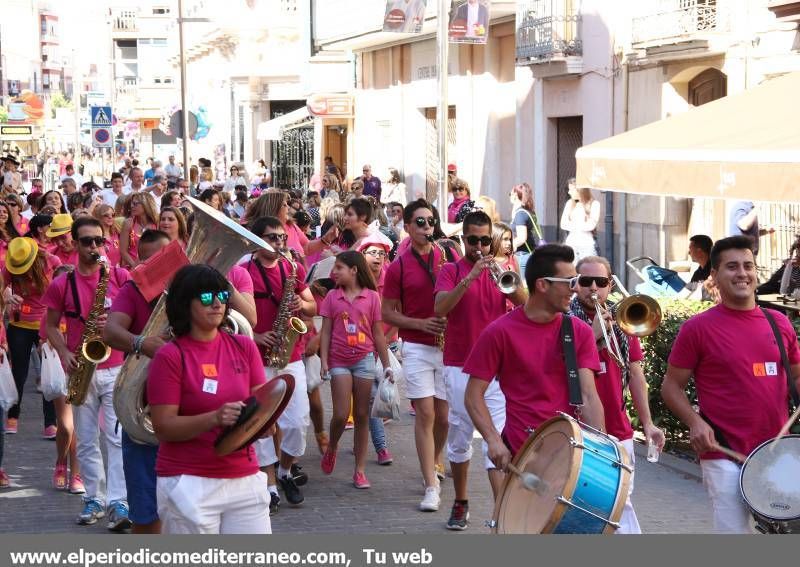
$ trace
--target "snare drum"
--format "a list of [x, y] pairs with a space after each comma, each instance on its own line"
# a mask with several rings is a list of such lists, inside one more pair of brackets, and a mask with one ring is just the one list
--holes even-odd
[[494, 518], [490, 524], [493, 533], [508, 534], [536, 534], [540, 533], [585, 534], [613, 533], [617, 529], [627, 497], [633, 468], [623, 446], [607, 435], [565, 414], [560, 415], [545, 422], [532, 434], [512, 461], [522, 471], [533, 473], [544, 482], [535, 490], [525, 488], [517, 475], [508, 473], [495, 507]]
[[779, 534], [784, 533], [800, 533], [800, 485], [797, 480], [800, 476], [800, 435], [790, 435], [779, 438], [768, 440], [753, 451], [743, 465], [740, 474], [740, 488], [742, 495], [756, 522], [756, 529], [763, 533]]

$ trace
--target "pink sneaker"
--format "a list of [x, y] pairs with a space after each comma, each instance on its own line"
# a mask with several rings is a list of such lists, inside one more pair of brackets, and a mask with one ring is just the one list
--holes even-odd
[[72, 494], [85, 494], [86, 492], [84, 485], [81, 478], [80, 474], [76, 474], [71, 476], [69, 487], [69, 492]]
[[386, 466], [391, 465], [393, 461], [393, 456], [388, 449], [383, 449], [377, 452], [377, 461], [379, 465]]
[[353, 475], [353, 483], [355, 488], [360, 489], [367, 489], [371, 487], [371, 485], [366, 476], [363, 472], [357, 472]]
[[53, 440], [56, 438], [57, 430], [56, 426], [51, 425], [46, 427], [45, 427], [43, 431], [42, 438], [48, 440]]
[[52, 480], [53, 486], [56, 490], [65, 490], [68, 488], [67, 473], [67, 464], [56, 464], [54, 471]]
[[18, 431], [18, 418], [7, 418], [5, 426], [5, 434], [16, 434]]
[[321, 465], [322, 471], [326, 474], [331, 475], [335, 467], [336, 461], [336, 452], [332, 452], [328, 449], [323, 456], [321, 461]]
[[10, 485], [10, 480], [4, 470], [0, 469], [0, 488], [8, 488]]

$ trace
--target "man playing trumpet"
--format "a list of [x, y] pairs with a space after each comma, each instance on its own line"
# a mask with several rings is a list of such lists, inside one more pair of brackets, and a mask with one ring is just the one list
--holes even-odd
[[[443, 265], [436, 282], [434, 311], [437, 316], [447, 317], [447, 339], [444, 350], [444, 375], [449, 411], [449, 426], [447, 450], [454, 482], [455, 498], [447, 528], [453, 530], [466, 530], [468, 517], [467, 482], [469, 464], [472, 456], [472, 441], [475, 428], [464, 404], [464, 395], [469, 377], [462, 369], [468, 355], [482, 330], [506, 313], [506, 297], [516, 305], [524, 303], [526, 295], [520, 283], [508, 296], [501, 292], [491, 272], [494, 259], [488, 254], [492, 244], [492, 225], [490, 217], [482, 211], [475, 211], [466, 215], [463, 222], [464, 257], [457, 262]], [[502, 430], [505, 420], [505, 399], [496, 380], [489, 383], [484, 397], [496, 429]], [[485, 463], [495, 497], [501, 486], [502, 474], [486, 456]]]
[[[663, 432], [653, 424], [648, 403], [647, 385], [641, 365], [642, 355], [641, 345], [637, 337], [624, 334], [619, 327], [613, 324], [613, 317], [607, 305], [598, 318], [598, 304], [602, 310], [611, 289], [611, 266], [606, 258], [595, 256], [588, 256], [580, 260], [575, 267], [578, 275], [574, 296], [570, 304], [570, 314], [592, 325], [597, 344], [600, 361], [600, 371], [595, 373], [597, 390], [604, 408], [606, 432], [618, 438], [634, 463], [633, 429], [625, 408], [625, 389], [630, 388], [632, 400], [648, 442], [655, 444], [661, 451], [665, 440]], [[630, 499], [634, 487], [632, 475], [628, 497], [620, 521], [620, 528], [617, 533], [642, 533]], [[606, 334], [602, 330], [602, 324], [606, 324]], [[611, 340], [611, 346], [607, 343], [605, 336]]]

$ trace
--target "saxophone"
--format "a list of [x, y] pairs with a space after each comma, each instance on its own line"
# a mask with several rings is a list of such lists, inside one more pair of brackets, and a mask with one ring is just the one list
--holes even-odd
[[95, 262], [101, 263], [100, 278], [92, 306], [86, 321], [79, 345], [74, 353], [77, 361], [77, 369], [69, 374], [67, 388], [67, 402], [73, 405], [82, 405], [85, 401], [91, 381], [95, 371], [96, 365], [105, 361], [111, 356], [111, 349], [102, 340], [102, 336], [97, 327], [97, 318], [105, 312], [105, 302], [110, 271], [102, 261], [102, 257], [95, 253], [94, 258]]
[[272, 330], [277, 336], [280, 342], [278, 347], [267, 350], [264, 359], [271, 368], [282, 369], [287, 365], [293, 349], [300, 335], [305, 334], [308, 330], [306, 324], [299, 318], [291, 315], [291, 305], [294, 301], [297, 276], [297, 266], [288, 254], [282, 253], [290, 264], [292, 269], [283, 286], [282, 296]]

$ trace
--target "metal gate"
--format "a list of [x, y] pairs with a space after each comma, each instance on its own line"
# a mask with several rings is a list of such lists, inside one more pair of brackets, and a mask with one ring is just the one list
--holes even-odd
[[295, 189], [305, 192], [314, 169], [313, 157], [314, 145], [314, 129], [307, 127], [284, 130], [281, 140], [272, 142], [272, 166], [273, 186], [284, 189]]
[[766, 281], [782, 264], [788, 258], [790, 249], [795, 239], [800, 233], [800, 204], [764, 204], [757, 204], [759, 225], [763, 228], [769, 226], [774, 228], [775, 232], [761, 237], [759, 242], [758, 267], [759, 281]]
[[[559, 226], [561, 212], [568, 199], [567, 181], [576, 176], [576, 163], [575, 154], [582, 144], [582, 115], [573, 117], [567, 117], [557, 118], [557, 167], [556, 208], [556, 226]], [[564, 232], [559, 230], [559, 240], [563, 241], [566, 236]]]

